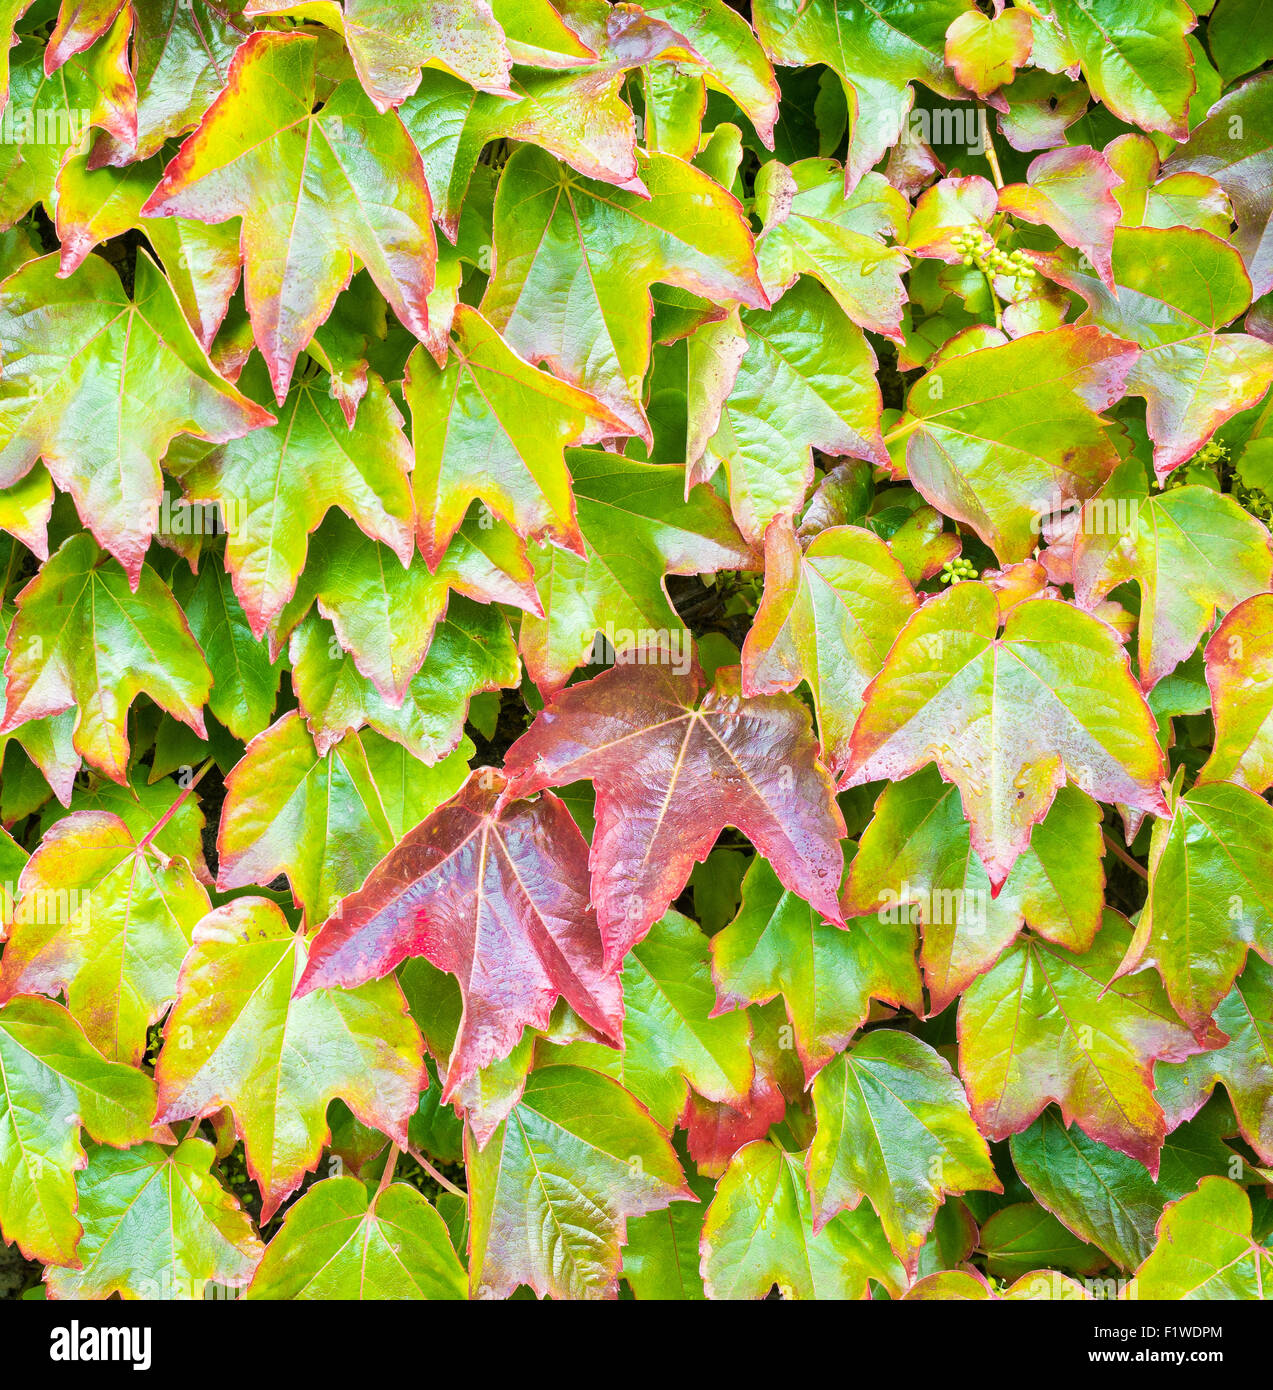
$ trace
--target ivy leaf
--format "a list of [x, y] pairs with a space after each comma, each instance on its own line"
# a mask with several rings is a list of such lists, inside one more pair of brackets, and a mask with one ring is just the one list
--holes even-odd
[[1060, 1103], [1065, 1124], [1076, 1122], [1089, 1136], [1137, 1160], [1156, 1177], [1165, 1131], [1163, 1112], [1153, 1095], [1152, 1076], [1155, 1061], [1182, 1061], [1202, 1048], [1175, 1016], [1159, 981], [1149, 973], [1113, 979], [1131, 937], [1128, 923], [1109, 909], [1092, 948], [1078, 956], [1031, 936], [1016, 943], [962, 995], [959, 1011], [960, 1067], [979, 1130], [993, 1141], [1024, 1130], [1052, 1100]]
[[1273, 969], [1257, 956], [1251, 954], [1234, 986], [1215, 1009], [1215, 1024], [1230, 1039], [1223, 1047], [1197, 1055], [1178, 1065], [1161, 1064], [1154, 1072], [1160, 1099], [1171, 1123], [1190, 1119], [1205, 1104], [1218, 1082], [1226, 1086], [1242, 1135], [1265, 1163], [1273, 1162]]
[[126, 0], [62, 0], [57, 19], [50, 34], [44, 61], [46, 71], [52, 73], [76, 55], [90, 48], [109, 30], [124, 7]]
[[636, 654], [657, 665], [623, 664], [559, 693], [505, 756], [512, 797], [587, 778], [597, 787], [596, 826], [590, 857], [592, 895], [608, 965], [620, 960], [686, 885], [693, 863], [704, 861], [724, 826], [734, 824], [772, 864], [784, 883], [832, 921], [841, 921], [836, 898], [842, 871], [843, 820], [832, 796], [830, 776], [818, 761], [808, 711], [789, 694], [748, 699], [741, 695], [737, 668], [722, 668], [700, 707], [702, 675], [695, 665], [674, 669], [662, 647]]
[[861, 327], [901, 342], [901, 321], [906, 295], [901, 278], [909, 264], [904, 251], [883, 245], [886, 236], [900, 241], [906, 233], [908, 210], [905, 200], [880, 174], [867, 174], [846, 199], [840, 167], [829, 160], [805, 159], [789, 167], [774, 159], [762, 165], [755, 178], [756, 210], [764, 225], [756, 246], [760, 276], [767, 295], [774, 302], [804, 274], [815, 278], [831, 293], [845, 314]]
[[1242, 602], [1227, 615], [1207, 645], [1205, 656], [1207, 679], [1216, 726], [1214, 748], [1198, 775], [1198, 782], [1230, 781], [1261, 794], [1273, 783], [1273, 633], [1273, 596], [1258, 594]]
[[1216, 178], [1231, 199], [1238, 226], [1232, 239], [1250, 274], [1253, 297], [1258, 298], [1273, 288], [1273, 235], [1269, 232], [1273, 211], [1270, 178], [1270, 149], [1255, 133], [1266, 129], [1273, 112], [1273, 76], [1259, 74], [1225, 95], [1191, 133], [1188, 142], [1167, 161], [1162, 171], [1167, 175], [1188, 171]]
[[847, 930], [826, 924], [804, 899], [785, 889], [767, 860], [756, 855], [742, 883], [742, 901], [737, 917], [711, 939], [712, 970], [718, 998], [717, 1011], [736, 1009], [782, 996], [806, 1079], [811, 1080], [848, 1042], [869, 1016], [872, 998], [922, 1014], [922, 990], [915, 962], [915, 930], [911, 924], [867, 916], [851, 921]]
[[965, 11], [951, 23], [945, 38], [945, 59], [960, 84], [1000, 111], [1008, 111], [1008, 101], [998, 89], [1013, 82], [1017, 70], [1024, 65], [1030, 54], [1033, 40], [1031, 15], [1026, 11], [1014, 9], [990, 17], [976, 10]]
[[[592, 55], [545, 0], [482, 0], [457, 4], [455, 0], [425, 0], [405, 10], [394, 0], [345, 0], [343, 11], [327, 4], [319, 17], [341, 33], [364, 88], [381, 111], [398, 105], [416, 90], [421, 67], [437, 65], [483, 91], [506, 92], [511, 62], [518, 61], [558, 66], [587, 60]], [[298, 0], [252, 0], [250, 11], [256, 14], [299, 13], [306, 16], [310, 7]]]
[[1155, 823], [1150, 846], [1149, 895], [1122, 970], [1129, 971], [1149, 962], [1157, 965], [1174, 1008], [1190, 1026], [1201, 1031], [1242, 970], [1249, 947], [1273, 962], [1273, 893], [1266, 867], [1273, 852], [1273, 808], [1261, 797], [1227, 782], [1196, 787], [1176, 802], [1171, 816]]
[[110, 1059], [138, 1066], [146, 1049], [147, 1028], [160, 1019], [176, 993], [177, 977], [196, 922], [210, 909], [208, 895], [183, 860], [159, 856], [135, 838], [123, 821], [108, 812], [80, 811], [54, 823], [22, 870], [9, 941], [0, 962], [0, 1000], [24, 993], [62, 994], [92, 1043]]
[[470, 1288], [473, 1295], [504, 1298], [522, 1283], [544, 1298], [616, 1298], [619, 1267], [628, 1221], [682, 1200], [693, 1201], [669, 1140], [635, 1099], [610, 1079], [582, 1068], [553, 1066], [532, 1072], [522, 1099], [484, 1150], [476, 1152], [466, 1136], [470, 1199]]
[[108, 134], [99, 137], [92, 154], [92, 166], [120, 166], [158, 155], [165, 141], [194, 128], [225, 83], [233, 54], [249, 32], [242, 19], [243, 0], [153, 0], [133, 8], [132, 66], [137, 86], [136, 140], [126, 142]]
[[123, 1152], [95, 1147], [78, 1185], [84, 1233], [77, 1250], [81, 1268], [47, 1270], [46, 1285], [52, 1299], [107, 1299], [117, 1292], [121, 1298], [147, 1300], [203, 1300], [208, 1282], [235, 1288], [247, 1285], [263, 1250], [248, 1216], [210, 1171], [216, 1153], [211, 1145], [194, 1137], [169, 1150], [149, 1141]]
[[774, 522], [765, 535], [766, 573], [763, 595], [742, 650], [743, 687], [748, 695], [771, 695], [806, 682], [814, 698], [818, 729], [825, 759], [834, 771], [847, 763], [851, 732], [863, 705], [863, 695], [870, 680], [877, 675], [892, 644], [916, 606], [915, 594], [902, 568], [879, 537], [858, 527], [833, 527], [819, 532], [803, 552], [790, 528]]
[[586, 663], [597, 633], [604, 633], [617, 658], [650, 640], [652, 631], [689, 646], [690, 636], [669, 600], [663, 577], [752, 568], [755, 554], [739, 535], [725, 504], [710, 488], [687, 488], [682, 469], [639, 463], [607, 451], [572, 451], [567, 458], [587, 558], [555, 546], [536, 547], [530, 552], [543, 616], [526, 615], [521, 621], [519, 641], [531, 677], [546, 695], [560, 689], [579, 665]]
[[1049, 226], [1064, 243], [1085, 253], [1103, 284], [1114, 294], [1115, 285], [1111, 262], [1111, 248], [1122, 211], [1113, 191], [1122, 183], [1104, 155], [1086, 145], [1047, 151], [1029, 164], [1024, 184], [1010, 184], [999, 193], [998, 209], [1028, 222]]
[[106, 40], [83, 57], [74, 56], [54, 72], [46, 72], [43, 60], [47, 52], [38, 36], [21, 38], [10, 56], [8, 37], [1, 39], [12, 71], [5, 116], [6, 138], [0, 145], [0, 225], [10, 227], [39, 203], [48, 201], [60, 165], [94, 127], [106, 130], [122, 141], [132, 141], [136, 127], [136, 93], [127, 58], [131, 13], [120, 13]]
[[415, 350], [408, 364], [405, 395], [411, 410], [415, 443], [414, 489], [420, 550], [432, 570], [437, 568], [472, 499], [481, 498], [493, 515], [509, 523], [524, 538], [550, 541], [584, 555], [564, 451], [569, 444], [591, 443], [625, 428], [598, 400], [522, 360], [478, 312], [457, 304], [452, 354], [442, 368], [423, 350]]
[[544, 151], [524, 145], [511, 156], [501, 177], [494, 208], [494, 269], [480, 308], [513, 350], [535, 364], [546, 362], [558, 376], [592, 394], [620, 424], [612, 432], [633, 432], [651, 445], [652, 435], [639, 397], [650, 354], [651, 284], [666, 283], [727, 306], [736, 303], [764, 309], [768, 302], [759, 282], [750, 232], [738, 202], [697, 168], [665, 154], [638, 154], [638, 170], [649, 198], [575, 176]]
[[1176, 226], [1194, 227], [1226, 240], [1233, 220], [1233, 211], [1228, 195], [1218, 182], [1209, 176], [1189, 171], [1181, 171], [1161, 177], [1161, 162], [1152, 138], [1137, 132], [1116, 137], [1106, 148], [1105, 155], [1112, 169], [1122, 180], [1114, 195], [1122, 210], [1121, 224], [1126, 227], [1145, 226], [1165, 228]]
[[372, 1195], [356, 1177], [336, 1177], [314, 1184], [288, 1209], [279, 1232], [269, 1244], [245, 1297], [251, 1300], [464, 1300], [467, 1295], [467, 1277], [453, 1249], [443, 1218], [417, 1190], [399, 1181]]
[[718, 1013], [708, 965], [709, 942], [696, 923], [669, 909], [625, 958], [620, 976], [624, 1009], [621, 1053], [597, 1043], [574, 1041], [560, 1047], [538, 1047], [537, 1061], [587, 1066], [610, 1076], [644, 1104], [658, 1123], [670, 1131], [684, 1110], [691, 1085], [695, 1093], [713, 1102], [741, 1107], [746, 1102], [756, 1072], [750, 1051], [751, 1023], [745, 1012]]
[[[72, 739], [78, 712], [72, 708], [55, 715], [24, 720], [16, 725], [12, 733], [0, 734], [0, 760], [4, 755], [5, 746], [11, 741], [19, 744], [63, 805], [70, 804], [81, 759], [74, 747]], [[0, 638], [7, 642], [15, 613], [12, 608], [0, 608]], [[0, 701], [7, 701], [7, 679], [0, 669]]]
[[843, 0], [818, 0], [810, 5], [797, 0], [757, 0], [752, 14], [760, 41], [774, 63], [791, 66], [824, 63], [843, 81], [848, 102], [849, 144], [846, 165], [846, 187], [849, 192], [900, 138], [915, 97], [909, 83], [918, 81], [949, 101], [967, 98], [944, 64], [945, 36], [952, 22], [972, 8], [971, 0], [931, 0], [918, 9], [906, 0], [882, 0], [870, 5], [843, 4]]
[[357, 887], [411, 825], [454, 792], [464, 777], [468, 745], [431, 768], [377, 733], [351, 734], [320, 756], [300, 714], [291, 711], [250, 742], [244, 757], [226, 778], [226, 794], [218, 837], [218, 887], [222, 892], [252, 884], [269, 885], [279, 873], [287, 874], [295, 900], [311, 924], [322, 921], [341, 898]]
[[1184, 141], [1190, 139], [1186, 112], [1196, 88], [1194, 61], [1186, 36], [1196, 23], [1192, 10], [1181, 0], [1097, 0], [1081, 7], [1058, 0], [1039, 0], [1038, 11], [1052, 20], [1076, 56], [1090, 90], [1119, 120]]
[[1112, 266], [1118, 296], [1090, 276], [1057, 268], [1052, 277], [1084, 297], [1090, 307], [1081, 319], [1141, 345], [1142, 351], [1125, 378], [1126, 391], [1146, 398], [1148, 432], [1154, 443], [1154, 463], [1159, 479], [1194, 455], [1224, 421], [1261, 401], [1273, 379], [1273, 346], [1247, 334], [1218, 332], [1251, 305], [1251, 284], [1236, 249], [1207, 232], [1179, 226], [1169, 228], [1121, 227], [1114, 233]]
[[940, 1054], [915, 1036], [890, 1029], [868, 1033], [819, 1072], [811, 1087], [818, 1126], [806, 1158], [816, 1232], [839, 1212], [856, 1209], [865, 1195], [877, 1213], [892, 1250], [913, 1274], [923, 1245], [946, 1194], [975, 1190], [1002, 1191], [986, 1143], [972, 1121], [963, 1089]]
[[[504, 602], [536, 613], [540, 607], [522, 545], [507, 527], [490, 525], [488, 517], [464, 524], [452, 539], [434, 573], [415, 556], [405, 568], [387, 548], [370, 539], [338, 512], [330, 518], [289, 604], [279, 617], [273, 640], [281, 644], [316, 600], [320, 615], [331, 620], [342, 649], [349, 653], [357, 670], [391, 708], [402, 704], [428, 655], [444, 614], [472, 615], [472, 606], [450, 600], [452, 591], [489, 607], [488, 618], [499, 618], [493, 605]], [[504, 624], [501, 619], [487, 628], [493, 633]]]
[[851, 864], [841, 907], [848, 916], [872, 913], [894, 922], [908, 904], [915, 910], [905, 915], [923, 925], [922, 965], [931, 999], [929, 1013], [938, 1014], [996, 960], [1026, 922], [1046, 939], [1076, 951], [1087, 950], [1100, 926], [1105, 884], [1099, 807], [1075, 785], [1062, 786], [1045, 818], [1033, 828], [1028, 844], [996, 897], [980, 859], [971, 851], [970, 832], [955, 788], [942, 782], [937, 768], [931, 766], [903, 781], [891, 783], [882, 793]]
[[764, 1299], [776, 1284], [783, 1299], [861, 1299], [869, 1297], [872, 1280], [897, 1298], [907, 1285], [903, 1265], [893, 1256], [875, 1213], [864, 1205], [831, 1218], [815, 1235], [802, 1154], [786, 1152], [764, 1139], [738, 1150], [721, 1179], [705, 1219], [701, 1242], [703, 1283], [709, 1299]]
[[1105, 1267], [1108, 1261], [1104, 1252], [1079, 1240], [1045, 1209], [1034, 1202], [1025, 1202], [996, 1210], [980, 1229], [979, 1246], [985, 1252], [987, 1273], [993, 1277], [1007, 1279], [1026, 1276], [1044, 1267], [1069, 1269], [1088, 1276]]
[[369, 983], [354, 991], [325, 992], [294, 1000], [292, 987], [306, 965], [305, 939], [292, 931], [278, 906], [266, 899], [243, 897], [209, 914], [196, 928], [156, 1066], [160, 1124], [213, 1115], [228, 1106], [244, 1146], [248, 1169], [262, 1193], [262, 1217], [265, 1221], [318, 1163], [329, 1136], [325, 1115], [331, 1101], [340, 1097], [362, 1122], [389, 1135], [400, 1147], [407, 1147], [407, 1124], [427, 1083], [422, 1040], [395, 981]]
[[1216, 616], [1273, 584], [1273, 554], [1265, 527], [1230, 496], [1202, 486], [1184, 486], [1157, 493], [1148, 489], [1144, 465], [1134, 456], [1125, 461], [1080, 512], [1074, 546], [1073, 573], [1076, 601], [1091, 611], [1119, 584], [1138, 581], [1141, 591], [1138, 649], [1141, 687], [1148, 691], [1191, 655]]
[[555, 1000], [563, 997], [585, 1022], [618, 1045], [622, 1026], [622, 997], [617, 979], [603, 967], [601, 937], [581, 887], [586, 878], [587, 846], [564, 805], [555, 796], [520, 802], [498, 773], [487, 768], [472, 775], [462, 790], [409, 833], [321, 929], [298, 991], [351, 985], [387, 974], [409, 956], [420, 955], [460, 980], [465, 1011], [448, 1065], [443, 1097], [447, 1101], [481, 1068], [508, 1055], [525, 1027], [547, 1029]]
[[[353, 427], [347, 425], [340, 406], [314, 377], [297, 381], [278, 413], [278, 422], [203, 456], [179, 471], [187, 503], [217, 504], [226, 529], [225, 565], [254, 636], [259, 638], [291, 599], [309, 550], [309, 537], [332, 507], [342, 509], [368, 535], [388, 546], [405, 567], [413, 552], [413, 510], [410, 492], [411, 450], [400, 413], [380, 378], [372, 376]], [[249, 371], [244, 380], [249, 391], [263, 384]]]
[[479, 693], [518, 686], [522, 670], [506, 618], [495, 607], [452, 598], [446, 618], [435, 627], [426, 659], [408, 684], [401, 704], [394, 708], [356, 668], [353, 659], [340, 650], [327, 623], [310, 614], [293, 633], [289, 647], [293, 688], [319, 753], [324, 754], [349, 733], [368, 726], [397, 743], [422, 762], [432, 763], [451, 754], [461, 741], [472, 698]]
[[171, 286], [145, 252], [138, 252], [134, 295], [130, 300], [110, 265], [92, 257], [67, 280], [59, 280], [57, 255], [28, 262], [0, 287], [0, 349], [7, 367], [0, 390], [0, 488], [20, 481], [41, 458], [60, 488], [70, 492], [85, 524], [125, 569], [135, 589], [158, 516], [162, 490], [159, 461], [177, 435], [185, 434], [222, 444], [272, 422], [273, 417], [218, 375], [185, 321]]
[[214, 681], [206, 703], [214, 716], [237, 738], [246, 741], [263, 731], [271, 721], [282, 673], [281, 662], [271, 660], [266, 645], [253, 635], [249, 621], [232, 587], [231, 576], [215, 556], [202, 566], [197, 576], [180, 569], [174, 577], [173, 594], [208, 664]]
[[[910, 619], [866, 693], [864, 710], [855, 728], [844, 786], [904, 778], [930, 762], [959, 787], [973, 847], [985, 866], [995, 895], [1068, 778], [1091, 797], [1159, 814], [1166, 810], [1159, 786], [1164, 770], [1153, 718], [1131, 675], [1128, 658], [1112, 628], [1058, 599], [1034, 598], [1012, 608], [998, 638], [999, 614], [993, 591], [986, 585], [963, 582], [926, 604]], [[1089, 695], [1094, 672], [1100, 672], [1100, 698]]]
[[1025, 559], [1035, 547], [1039, 516], [1092, 496], [1121, 458], [1101, 412], [1120, 399], [1139, 354], [1136, 345], [1106, 336], [1094, 327], [1065, 326], [947, 359], [914, 384], [895, 434], [907, 432], [906, 469], [915, 488], [944, 514], [973, 528], [1004, 565]]
[[126, 1147], [146, 1139], [154, 1113], [155, 1085], [144, 1072], [102, 1058], [67, 1010], [50, 1000], [25, 995], [0, 1006], [0, 1195], [0, 1231], [7, 1242], [16, 1242], [24, 1257], [58, 1265], [75, 1265], [81, 1236], [74, 1173], [87, 1162], [80, 1138], [81, 1124], [95, 1141]]
[[76, 752], [116, 782], [125, 783], [130, 753], [126, 728], [129, 709], [138, 694], [145, 691], [158, 705], [206, 739], [202, 708], [210, 693], [211, 673], [167, 587], [149, 566], [141, 566], [133, 582], [100, 552], [87, 532], [70, 537], [18, 595], [18, 611], [8, 635], [6, 706], [0, 734], [9, 733], [25, 722], [77, 709], [72, 740]]
[[1046, 150], [1064, 144], [1066, 130], [1085, 114], [1088, 103], [1088, 90], [1083, 84], [1070, 81], [1065, 74], [1058, 76], [1038, 67], [1017, 72], [1012, 91], [1010, 109], [998, 116], [999, 129], [1014, 149], [1021, 151]]
[[427, 297], [432, 285], [436, 252], [428, 190], [419, 156], [396, 113], [377, 114], [357, 83], [342, 83], [317, 110], [319, 42], [309, 34], [256, 32], [236, 51], [225, 86], [194, 134], [187, 139], [142, 210], [145, 217], [174, 216], [215, 223], [240, 215], [246, 298], [256, 342], [266, 362], [277, 401], [284, 403], [295, 363], [361, 261], [404, 325], [422, 340], [427, 332]]
[[[745, 311], [737, 320], [702, 328], [691, 343], [689, 479], [707, 482], [724, 462], [729, 479], [732, 511], [745, 537], [759, 544], [774, 517], [793, 517], [803, 504], [814, 475], [812, 451], [864, 459], [886, 467], [888, 457], [879, 428], [882, 405], [873, 350], [862, 332], [818, 283], [803, 277], [769, 312]], [[783, 448], [775, 453], [774, 438], [783, 440]]]
[[[768, 61], [746, 18], [722, 0], [656, 0], [642, 7], [646, 16], [664, 21], [691, 43], [698, 60], [679, 60], [680, 65], [701, 71], [711, 84], [726, 93], [750, 119], [763, 144], [773, 149], [773, 129], [779, 113], [780, 89]], [[576, 11], [571, 12], [572, 24]]]
[[1250, 1202], [1240, 1186], [1222, 1177], [1203, 1178], [1196, 1191], [1168, 1207], [1158, 1227], [1159, 1243], [1139, 1269], [1131, 1287], [1135, 1297], [1176, 1301], [1223, 1299], [1265, 1299], [1267, 1283], [1273, 1276], [1273, 1253], [1253, 1240]]

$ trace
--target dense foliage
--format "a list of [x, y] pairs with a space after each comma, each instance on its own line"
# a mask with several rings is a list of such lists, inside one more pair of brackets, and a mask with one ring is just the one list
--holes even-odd
[[1273, 364], [1273, 33], [1257, 0], [753, 0], [320, 0], [6, 0], [0, 49], [0, 752], [0, 1285], [59, 1298], [904, 1298], [1261, 1297], [1273, 1281]]

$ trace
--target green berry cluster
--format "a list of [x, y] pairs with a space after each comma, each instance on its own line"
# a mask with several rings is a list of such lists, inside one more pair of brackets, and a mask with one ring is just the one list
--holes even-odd
[[963, 557], [958, 557], [943, 564], [941, 572], [941, 583], [953, 585], [966, 580], [973, 580], [979, 578], [979, 571], [971, 561]]
[[986, 233], [970, 230], [952, 236], [952, 244], [961, 254], [963, 266], [974, 266], [989, 276], [1011, 277], [1015, 280], [1017, 293], [1024, 293], [1038, 273], [1028, 253], [1020, 249], [1005, 253]]
[[1267, 525], [1273, 525], [1273, 500], [1261, 489], [1248, 486], [1235, 478], [1232, 487], [1232, 495], [1242, 507]]

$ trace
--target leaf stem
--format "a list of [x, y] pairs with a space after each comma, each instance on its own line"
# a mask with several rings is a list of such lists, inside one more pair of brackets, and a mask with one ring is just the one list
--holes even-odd
[[433, 1180], [446, 1190], [467, 1202], [468, 1194], [449, 1180], [441, 1173], [416, 1149], [408, 1148], [408, 1152], [411, 1158], [420, 1165]]
[[163, 814], [143, 837], [138, 846], [139, 851], [146, 849], [187, 800], [200, 781], [212, 766], [215, 760], [210, 757], [201, 767], [191, 781]]
[[904, 425], [900, 425], [883, 436], [883, 442], [886, 447], [891, 443], [907, 437], [924, 422], [921, 417], [917, 417]]
[[401, 1150], [398, 1145], [391, 1143], [389, 1153], [384, 1166], [377, 1190], [378, 1197], [392, 1182], [397, 1163]]
[[1146, 869], [1120, 846], [1114, 837], [1107, 831], [1103, 829], [1103, 834], [1106, 844], [1118, 859], [1137, 874], [1143, 880], [1147, 882], [1149, 877]]

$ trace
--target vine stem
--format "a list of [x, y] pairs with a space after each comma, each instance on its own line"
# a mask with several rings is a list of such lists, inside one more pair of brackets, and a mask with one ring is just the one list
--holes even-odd
[[925, 421], [917, 417], [907, 424], [898, 427], [883, 436], [883, 442], [886, 447], [891, 443], [907, 437]]
[[991, 133], [989, 113], [985, 107], [980, 107], [980, 112], [983, 141], [985, 148], [984, 152], [991, 171], [992, 180], [996, 189], [1003, 190], [1004, 182], [993, 138]]
[[436, 1182], [446, 1190], [467, 1202], [468, 1195], [464, 1190], [453, 1183], [435, 1168], [418, 1150], [409, 1148], [407, 1152], [429, 1175]]
[[1148, 882], [1148, 873], [1144, 867], [1122, 848], [1108, 832], [1103, 830], [1103, 834], [1106, 844], [1118, 859], [1137, 874], [1143, 880]]
[[214, 764], [214, 758], [208, 758], [187, 786], [181, 792], [171, 805], [142, 838], [138, 846], [138, 850], [145, 850], [184, 804], [204, 776]]

